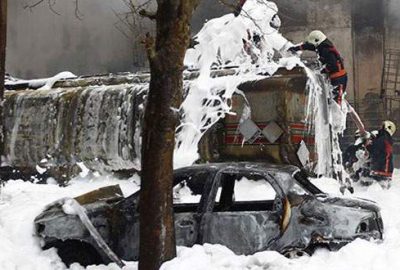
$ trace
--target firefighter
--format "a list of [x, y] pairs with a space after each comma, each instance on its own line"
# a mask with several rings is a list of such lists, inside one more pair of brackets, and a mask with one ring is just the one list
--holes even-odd
[[346, 91], [348, 76], [347, 78], [347, 73], [344, 67], [343, 59], [333, 44], [326, 36], [324, 33], [318, 30], [315, 30], [310, 33], [303, 44], [289, 48], [288, 51], [295, 53], [301, 50], [316, 51], [322, 64], [325, 66], [322, 72], [327, 74], [333, 87], [333, 96], [335, 101], [340, 105], [342, 104], [343, 97]]
[[372, 143], [367, 146], [368, 151], [370, 155], [370, 177], [378, 182], [383, 183], [388, 187], [392, 178], [393, 170], [393, 141], [392, 137], [396, 131], [396, 125], [391, 121], [384, 121], [382, 124], [382, 128], [379, 130], [377, 135], [372, 138]]

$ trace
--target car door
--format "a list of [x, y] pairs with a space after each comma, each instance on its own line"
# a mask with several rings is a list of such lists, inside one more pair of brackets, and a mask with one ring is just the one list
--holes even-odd
[[214, 205], [211, 211], [208, 211], [203, 215], [200, 228], [202, 235], [202, 243], [220, 244], [228, 247], [237, 254], [250, 254], [264, 250], [280, 236], [280, 232], [281, 206], [277, 207], [282, 201], [280, 192], [274, 188], [269, 179], [260, 175], [253, 175], [250, 177], [244, 177], [240, 174], [234, 174], [226, 173], [221, 175], [214, 199]]
[[198, 242], [198, 232], [200, 216], [200, 206], [201, 198], [204, 192], [204, 188], [210, 176], [210, 172], [198, 172], [183, 177], [180, 179], [178, 184], [174, 186], [173, 191], [174, 208], [175, 230], [176, 245], [181, 246], [192, 246]]

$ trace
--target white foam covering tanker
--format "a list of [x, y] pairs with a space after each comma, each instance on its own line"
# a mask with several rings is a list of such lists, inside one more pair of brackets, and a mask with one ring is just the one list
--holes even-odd
[[[5, 138], [7, 162], [10, 167], [29, 173], [38, 172], [38, 167], [64, 174], [72, 171], [77, 162], [83, 162], [89, 169], [111, 171], [131, 171], [140, 169], [140, 136], [145, 97], [148, 90], [149, 74], [121, 74], [75, 78], [59, 81], [52, 89], [46, 90], [27, 89], [15, 91], [6, 91], [5, 108]], [[271, 162], [301, 165], [297, 153], [303, 140], [311, 151], [314, 143], [313, 132], [305, 125], [307, 100], [306, 95], [307, 76], [302, 68], [296, 68], [290, 71], [281, 68], [272, 78], [268, 76], [252, 81], [245, 81], [239, 85], [237, 93], [231, 97], [231, 113], [225, 115], [206, 132], [200, 143], [200, 161], [247, 160], [263, 160]], [[234, 69], [213, 71], [213, 77], [222, 77], [234, 74]], [[185, 85], [198, 75], [196, 72], [186, 72], [185, 77]]]

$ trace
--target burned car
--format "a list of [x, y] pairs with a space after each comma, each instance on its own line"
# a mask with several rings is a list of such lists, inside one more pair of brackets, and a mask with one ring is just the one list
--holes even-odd
[[[266, 250], [275, 250], [289, 257], [311, 254], [320, 247], [336, 250], [357, 238], [368, 239], [383, 239], [383, 224], [379, 208], [374, 202], [361, 199], [338, 198], [327, 195], [311, 183], [304, 172], [293, 166], [245, 162], [196, 165], [180, 169], [174, 171], [174, 208], [176, 239], [176, 244], [182, 246], [207, 243], [225, 245], [237, 254], [249, 254]], [[139, 191], [124, 199], [118, 186], [108, 187], [77, 197], [75, 201], [81, 206], [97, 235], [95, 236], [79, 214], [66, 211], [65, 201], [52, 203], [35, 219], [36, 233], [42, 240], [44, 250], [55, 246], [61, 258], [67, 264], [78, 262], [84, 265], [115, 262], [115, 256], [127, 261], [138, 260], [139, 242], [139, 220], [138, 207]]]

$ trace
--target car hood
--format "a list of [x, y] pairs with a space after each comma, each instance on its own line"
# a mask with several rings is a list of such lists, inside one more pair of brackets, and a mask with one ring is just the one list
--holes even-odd
[[[105, 187], [89, 192], [74, 198], [78, 203], [84, 207], [89, 217], [92, 213], [97, 212], [123, 199], [123, 195], [119, 185]], [[67, 215], [73, 219], [74, 215], [69, 215], [64, 212], [63, 208], [63, 204], [65, 197], [52, 203], [46, 206], [42, 213], [37, 216], [34, 221], [36, 224], [41, 223], [46, 223], [53, 220], [58, 219], [64, 219]]]
[[327, 194], [320, 194], [316, 195], [317, 200], [321, 202], [344, 207], [355, 208], [360, 208], [378, 213], [380, 212], [380, 209], [376, 202], [369, 200], [361, 198], [355, 198], [337, 197]]

